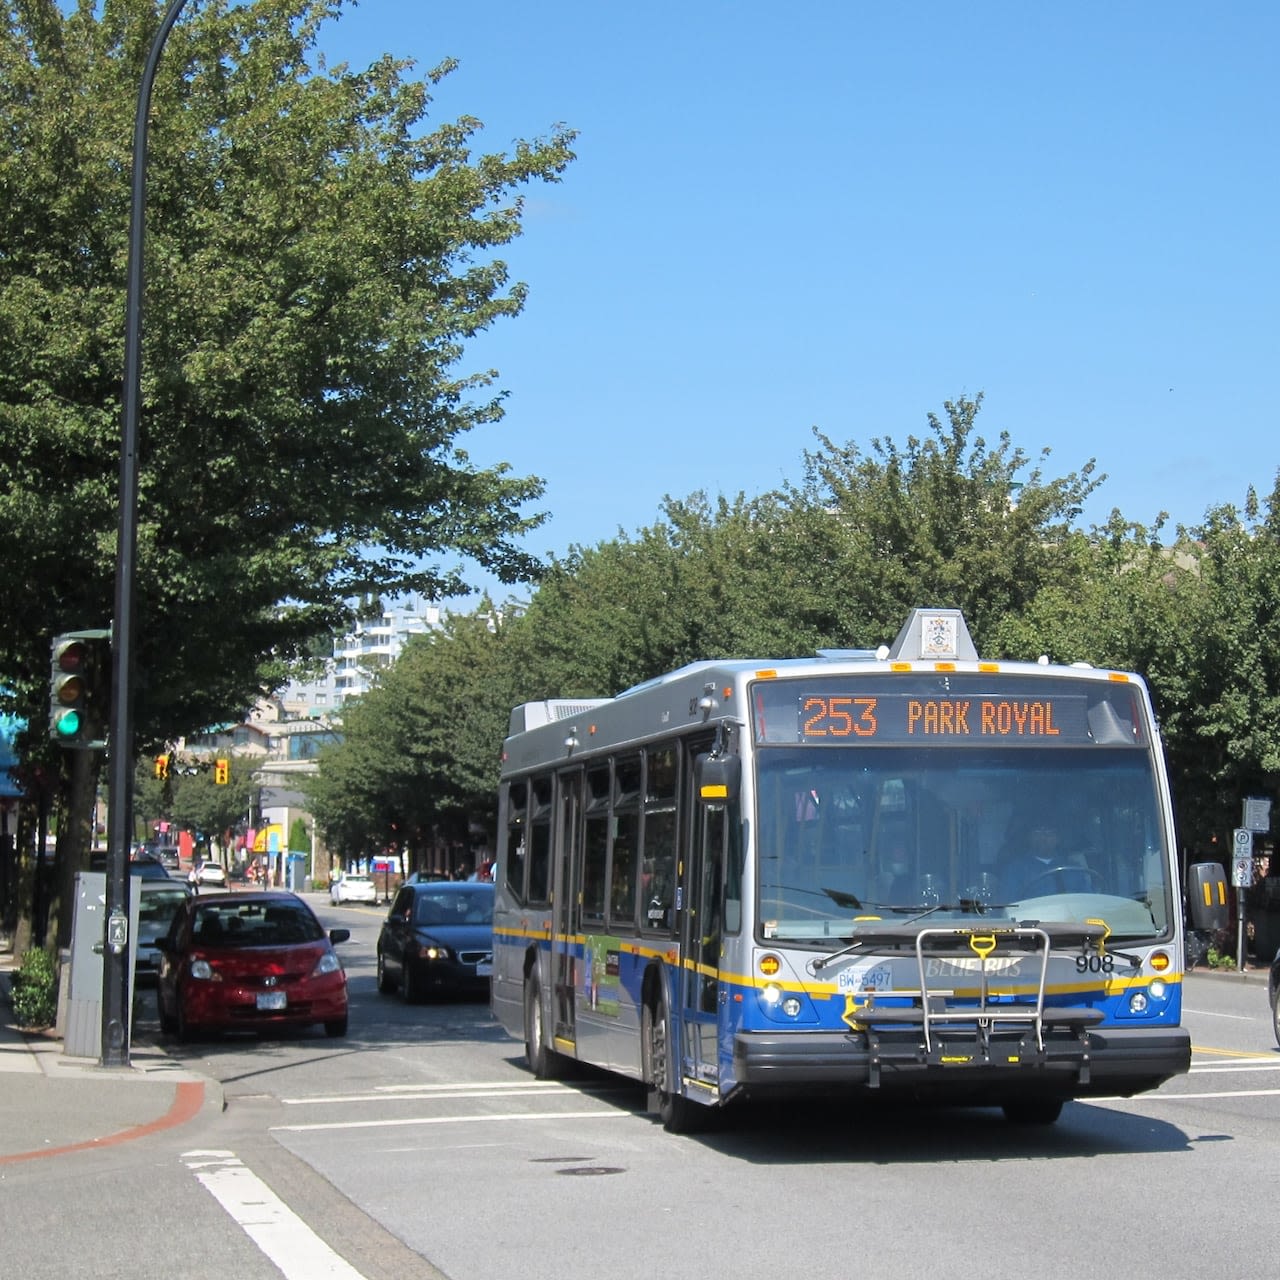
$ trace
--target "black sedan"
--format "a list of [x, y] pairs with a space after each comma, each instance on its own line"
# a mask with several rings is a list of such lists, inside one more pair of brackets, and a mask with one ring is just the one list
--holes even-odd
[[480, 882], [421, 882], [403, 885], [397, 893], [377, 943], [378, 991], [388, 994], [400, 989], [406, 1002], [414, 1002], [433, 993], [487, 994], [492, 970], [494, 885]]

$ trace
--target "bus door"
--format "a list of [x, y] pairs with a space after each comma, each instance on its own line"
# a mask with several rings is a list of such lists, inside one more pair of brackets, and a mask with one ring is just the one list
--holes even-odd
[[579, 768], [561, 773], [558, 778], [556, 826], [553, 844], [554, 851], [551, 955], [552, 959], [552, 1006], [554, 1039], [569, 1042], [567, 1046], [556, 1046], [562, 1053], [576, 1044], [575, 1016], [576, 940], [579, 935], [579, 911], [575, 887], [581, 872], [583, 770]]
[[681, 877], [682, 910], [680, 932], [682, 964], [680, 978], [681, 1071], [684, 1076], [713, 1084], [718, 1080], [717, 1047], [720, 992], [719, 970], [723, 937], [722, 892], [729, 807], [698, 804], [695, 770], [689, 770], [688, 796], [691, 831]]

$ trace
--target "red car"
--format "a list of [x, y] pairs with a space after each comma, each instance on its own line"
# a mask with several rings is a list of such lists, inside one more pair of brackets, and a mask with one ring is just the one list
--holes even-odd
[[185, 1040], [202, 1031], [243, 1030], [268, 1031], [286, 1026], [322, 1024], [329, 1037], [345, 1036], [348, 1026], [347, 977], [333, 946], [351, 937], [348, 928], [325, 931], [307, 903], [290, 892], [204, 893], [187, 901], [178, 911], [166, 936], [155, 943], [161, 954], [158, 1001], [161, 1028]]

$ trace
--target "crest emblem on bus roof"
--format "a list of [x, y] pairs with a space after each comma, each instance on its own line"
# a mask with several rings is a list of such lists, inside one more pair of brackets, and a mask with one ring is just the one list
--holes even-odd
[[913, 610], [891, 647], [888, 656], [889, 660], [978, 660], [978, 656], [961, 611], [957, 609], [921, 608]]

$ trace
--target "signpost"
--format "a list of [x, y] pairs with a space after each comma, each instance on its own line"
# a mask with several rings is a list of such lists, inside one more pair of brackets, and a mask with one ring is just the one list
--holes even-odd
[[1245, 827], [1234, 829], [1232, 849], [1232, 883], [1236, 890], [1237, 901], [1238, 949], [1238, 970], [1243, 971], [1245, 967], [1245, 889], [1252, 885], [1253, 871], [1253, 858], [1252, 853], [1253, 831]]

